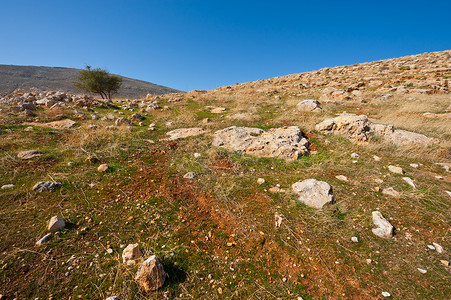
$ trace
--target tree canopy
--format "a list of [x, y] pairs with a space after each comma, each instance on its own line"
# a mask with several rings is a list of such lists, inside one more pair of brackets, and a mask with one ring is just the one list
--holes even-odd
[[90, 66], [86, 66], [85, 70], [81, 71], [80, 75], [74, 83], [75, 86], [87, 92], [97, 93], [104, 99], [110, 99], [113, 94], [117, 93], [122, 84], [122, 77], [115, 75], [111, 74], [106, 70], [99, 68], [92, 69]]

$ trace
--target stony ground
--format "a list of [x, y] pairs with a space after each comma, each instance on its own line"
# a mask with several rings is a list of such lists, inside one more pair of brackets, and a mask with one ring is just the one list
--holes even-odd
[[[320, 298], [369, 299], [389, 297], [401, 299], [448, 299], [450, 292], [449, 250], [451, 183], [451, 98], [447, 87], [451, 72], [451, 51], [446, 51], [358, 65], [333, 68], [215, 89], [110, 103], [56, 92], [22, 91], [0, 97], [0, 299], [104, 299], [113, 295], [123, 299], [247, 298], [314, 299]], [[316, 208], [306, 205], [291, 185], [309, 179], [327, 182], [332, 189], [334, 201]], [[159, 258], [167, 275], [163, 287], [147, 293], [134, 279], [139, 267], [152, 254]], [[316, 124], [343, 114], [368, 115], [367, 121], [339, 123], [332, 130], [320, 131]], [[373, 214], [377, 210], [394, 228], [386, 238], [374, 234]], [[122, 253], [126, 246], [137, 243], [143, 256], [133, 265], [123, 264]], [[408, 143], [394, 144], [393, 133], [399, 129], [426, 137]], [[48, 222], [55, 215], [66, 223], [40, 246], [35, 243], [49, 233]], [[53, 191], [33, 191], [35, 184], [43, 181], [62, 183]], [[224, 130], [232, 126], [255, 128], [243, 130], [227, 129], [235, 135], [223, 136]], [[373, 124], [383, 124], [383, 131], [375, 129]], [[305, 99], [316, 100], [300, 104]]]

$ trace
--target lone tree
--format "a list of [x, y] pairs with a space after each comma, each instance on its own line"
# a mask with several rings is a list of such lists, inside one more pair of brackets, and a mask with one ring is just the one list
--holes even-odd
[[92, 69], [90, 66], [86, 66], [86, 69], [81, 71], [80, 75], [74, 83], [75, 86], [85, 91], [99, 94], [104, 99], [110, 99], [113, 94], [117, 93], [122, 84], [122, 78], [119, 76], [111, 74], [106, 70], [99, 68]]

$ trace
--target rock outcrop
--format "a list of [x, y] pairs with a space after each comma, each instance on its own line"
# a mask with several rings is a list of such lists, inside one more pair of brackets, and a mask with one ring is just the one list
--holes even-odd
[[170, 137], [162, 140], [172, 141], [189, 137], [193, 136], [197, 136], [205, 133], [209, 131], [199, 128], [180, 128], [167, 132], [166, 135]]
[[246, 154], [261, 157], [273, 157], [283, 159], [289, 161], [298, 159], [299, 156], [309, 154], [308, 146], [309, 144], [307, 138], [305, 138], [302, 132], [298, 127], [294, 126], [270, 129], [267, 131], [258, 128], [242, 127], [233, 126], [215, 132], [212, 144], [215, 147], [220, 147], [242, 154]]
[[339, 135], [347, 137], [356, 143], [367, 142], [371, 136], [380, 136], [387, 142], [392, 143], [397, 146], [415, 145], [424, 146], [429, 146], [439, 141], [435, 138], [431, 138], [421, 134], [404, 130], [396, 129], [391, 125], [375, 124], [371, 123], [366, 115], [345, 114], [333, 118], [327, 119], [315, 126], [315, 129], [323, 133]]

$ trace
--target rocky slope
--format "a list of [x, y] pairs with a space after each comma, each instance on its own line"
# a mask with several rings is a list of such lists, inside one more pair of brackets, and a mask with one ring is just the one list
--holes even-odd
[[426, 94], [449, 93], [449, 82], [451, 78], [451, 50], [428, 53], [353, 65], [321, 69], [317, 71], [290, 75], [229, 86], [222, 87], [212, 91], [212, 93], [222, 92], [245, 93], [250, 89], [257, 94], [271, 95], [284, 94], [303, 96], [306, 91], [315, 93], [322, 100], [365, 100], [368, 96], [379, 97], [389, 97], [394, 94]]

